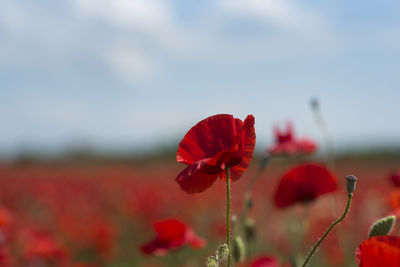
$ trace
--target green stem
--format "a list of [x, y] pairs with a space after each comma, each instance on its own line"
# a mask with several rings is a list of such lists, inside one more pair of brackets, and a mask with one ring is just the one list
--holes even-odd
[[310, 252], [302, 266], [303, 267], [307, 266], [308, 263], [311, 258], [319, 246], [328, 235], [331, 230], [338, 224], [342, 221], [343, 221], [347, 214], [349, 210], [352, 199], [353, 194], [351, 193], [348, 194], [348, 199], [346, 207], [344, 212], [343, 215], [330, 226], [325, 233], [318, 241], [314, 246]]
[[228, 267], [232, 266], [231, 265], [231, 240], [230, 221], [230, 200], [231, 196], [230, 189], [230, 180], [229, 167], [226, 167], [226, 180], [227, 188], [226, 186], [227, 194], [227, 214], [226, 218], [227, 230], [227, 243], [229, 252], [228, 257]]
[[306, 203], [304, 209], [303, 213], [304, 211], [303, 218], [297, 222], [299, 222], [299, 227], [300, 231], [298, 234], [297, 245], [295, 249], [293, 254], [295, 259], [300, 252], [302, 246], [307, 235], [310, 221], [310, 211], [311, 207], [310, 203]]

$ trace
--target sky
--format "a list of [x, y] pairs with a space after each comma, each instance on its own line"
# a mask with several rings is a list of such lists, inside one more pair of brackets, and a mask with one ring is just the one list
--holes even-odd
[[310, 97], [319, 98], [322, 111], [335, 144], [340, 147], [380, 145], [400, 145], [400, 74], [400, 2], [395, 0], [370, 1], [317, 0], [206, 0], [202, 1], [174, 0], [75, 0], [63, 1], [41, 0], [0, 0], [0, 154], [14, 154], [26, 149], [62, 151], [72, 146], [84, 145], [102, 149], [125, 149], [141, 151], [179, 141], [190, 127], [205, 117], [220, 113], [228, 113], [243, 119], [248, 114], [255, 115], [258, 147], [262, 149], [273, 141], [272, 127], [292, 121], [297, 134], [321, 140], [321, 133], [315, 123], [309, 105]]

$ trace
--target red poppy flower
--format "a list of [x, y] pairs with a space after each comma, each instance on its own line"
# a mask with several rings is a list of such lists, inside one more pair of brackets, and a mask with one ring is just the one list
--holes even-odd
[[333, 174], [324, 166], [313, 163], [308, 163], [293, 168], [284, 174], [280, 181], [274, 200], [277, 207], [286, 207], [298, 202], [307, 202], [315, 199], [321, 195], [335, 191], [337, 187], [337, 180]]
[[295, 137], [293, 127], [291, 123], [286, 124], [286, 131], [283, 131], [277, 127], [274, 128], [275, 143], [272, 147], [267, 150], [272, 155], [293, 155], [304, 154], [308, 155], [313, 153], [316, 151], [317, 147], [316, 143], [309, 139], [305, 138], [299, 139]]
[[261, 257], [256, 259], [251, 263], [250, 267], [278, 267], [278, 263], [274, 258], [270, 257]]
[[400, 170], [398, 170], [394, 172], [390, 175], [390, 179], [394, 186], [399, 187], [400, 187]]
[[377, 267], [381, 266], [388, 267], [396, 267], [400, 266], [400, 237], [394, 236], [376, 236], [364, 241], [360, 244], [356, 251], [356, 261], [360, 267]]
[[157, 222], [154, 225], [157, 235], [155, 239], [145, 244], [140, 247], [143, 253], [148, 254], [163, 255], [167, 253], [170, 249], [175, 249], [185, 245], [189, 245], [193, 248], [202, 248], [205, 244], [205, 240], [199, 237], [197, 237], [193, 230], [180, 221], [176, 219], [171, 219], [163, 221]]
[[210, 187], [218, 177], [225, 178], [225, 168], [229, 166], [231, 180], [234, 181], [239, 179], [243, 173], [248, 167], [253, 154], [255, 143], [254, 117], [250, 114], [243, 122], [239, 119], [235, 118], [231, 115], [223, 114], [209, 117], [201, 121], [189, 130], [179, 145], [177, 153], [177, 161], [189, 165], [177, 176], [176, 180], [182, 189], [188, 193], [198, 193], [203, 191]]

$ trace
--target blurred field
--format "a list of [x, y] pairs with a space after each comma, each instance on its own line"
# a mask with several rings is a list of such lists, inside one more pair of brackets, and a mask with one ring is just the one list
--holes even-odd
[[[129, 162], [97, 161], [86, 160], [62, 162], [22, 162], [0, 166], [0, 204], [7, 212], [6, 225], [1, 229], [6, 237], [5, 242], [13, 266], [23, 266], [34, 243], [25, 241], [36, 235], [44, 235], [52, 240], [52, 245], [62, 252], [62, 256], [50, 259], [55, 266], [72, 266], [78, 262], [101, 266], [204, 266], [205, 257], [213, 254], [217, 246], [225, 241], [225, 184], [220, 180], [210, 189], [200, 194], [188, 195], [179, 188], [174, 179], [183, 166], [173, 161], [171, 157]], [[370, 224], [376, 219], [392, 212], [388, 197], [394, 189], [387, 178], [391, 171], [399, 167], [400, 158], [396, 156], [373, 155], [367, 156], [353, 155], [336, 159], [335, 171], [341, 183], [340, 189], [333, 195], [323, 196], [310, 206], [310, 223], [304, 240], [301, 244], [299, 251], [305, 253], [329, 225], [343, 210], [346, 199], [344, 177], [349, 174], [355, 174], [359, 179], [355, 196], [349, 216], [326, 241], [313, 261], [312, 266], [354, 266], [354, 251], [358, 244], [367, 237]], [[273, 159], [254, 186], [254, 207], [250, 214], [256, 221], [257, 239], [247, 254], [250, 258], [257, 255], [272, 255], [286, 262], [298, 243], [301, 221], [307, 211], [301, 205], [281, 210], [274, 208], [272, 199], [277, 182], [282, 173], [297, 162], [284, 159]], [[209, 242], [202, 250], [183, 249], [175, 251], [164, 257], [142, 255], [138, 248], [142, 244], [154, 238], [153, 222], [172, 217], [181, 219]], [[232, 184], [233, 192], [233, 214], [239, 214], [243, 206], [243, 192], [256, 168], [259, 158], [255, 158], [249, 171], [238, 181]], [[399, 227], [395, 227], [395, 234], [400, 234]]]

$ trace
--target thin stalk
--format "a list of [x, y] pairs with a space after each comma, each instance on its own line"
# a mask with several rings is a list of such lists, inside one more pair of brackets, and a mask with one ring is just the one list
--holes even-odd
[[231, 265], [231, 240], [230, 221], [231, 221], [230, 216], [230, 201], [231, 197], [230, 182], [230, 178], [229, 167], [226, 167], [226, 180], [227, 188], [226, 186], [227, 194], [227, 214], [226, 218], [227, 230], [227, 243], [229, 252], [228, 255], [228, 267], [232, 266]]
[[302, 219], [297, 222], [299, 222], [299, 226], [300, 232], [298, 233], [298, 237], [296, 249], [294, 251], [294, 257], [296, 258], [300, 251], [307, 235], [310, 222], [310, 213], [311, 205], [310, 203], [306, 203], [304, 208], [303, 215]]
[[266, 155], [260, 161], [259, 166], [255, 174], [253, 175], [248, 184], [244, 194], [244, 203], [243, 208], [239, 216], [239, 220], [241, 225], [243, 226], [245, 222], [245, 220], [251, 208], [247, 203], [251, 201], [252, 201], [252, 192], [254, 185], [261, 176], [265, 168], [267, 167], [269, 159]]
[[334, 144], [327, 126], [327, 124], [323, 116], [319, 107], [319, 106], [315, 108], [312, 108], [314, 115], [316, 123], [320, 129], [323, 135], [324, 140], [326, 148], [326, 155], [328, 164], [333, 170], [335, 166], [334, 159], [334, 153], [335, 155], [334, 148]]
[[337, 220], [329, 227], [325, 233], [318, 241], [314, 246], [310, 252], [302, 266], [303, 267], [307, 266], [308, 263], [311, 258], [319, 246], [328, 235], [331, 230], [338, 224], [343, 221], [347, 214], [349, 210], [352, 199], [353, 194], [349, 192], [346, 207], [342, 216]]

